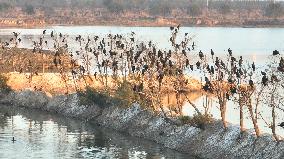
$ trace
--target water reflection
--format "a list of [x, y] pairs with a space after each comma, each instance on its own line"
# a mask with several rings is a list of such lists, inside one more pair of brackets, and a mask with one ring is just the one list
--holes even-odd
[[[192, 101], [198, 108], [203, 114], [206, 111], [213, 115], [213, 118], [217, 119], [221, 119], [220, 111], [219, 106], [217, 99], [212, 96], [209, 96], [205, 94], [202, 95]], [[262, 113], [261, 114], [265, 121], [263, 119], [259, 118], [258, 120], [258, 124], [262, 133], [266, 134], [264, 133], [271, 134], [271, 129], [268, 127], [266, 122], [270, 122], [272, 121], [271, 112], [271, 108], [263, 104], [262, 104], [258, 107], [258, 111]], [[240, 111], [238, 103], [231, 100], [227, 102], [227, 109], [226, 114], [227, 118], [227, 122], [231, 123], [236, 126], [239, 126], [240, 119], [240, 115], [239, 111]], [[245, 127], [249, 132], [254, 133], [252, 121], [250, 117], [248, 108], [244, 106], [244, 122]], [[192, 116], [196, 113], [194, 109], [189, 103], [185, 101], [182, 110], [184, 115]], [[280, 110], [277, 110], [277, 116], [276, 123], [280, 123], [284, 121], [284, 111]], [[284, 129], [278, 126], [276, 129], [277, 134], [284, 138]]]
[[[0, 158], [71, 158], [133, 158], [154, 158], [158, 159], [167, 158], [193, 158], [193, 157], [168, 149], [161, 147], [155, 143], [134, 138], [122, 134], [116, 133], [111, 130], [99, 127], [75, 120], [59, 117], [55, 115], [48, 115], [40, 112], [17, 108], [12, 108], [8, 106], [0, 106]], [[16, 141], [14, 144], [11, 140], [14, 135]]]

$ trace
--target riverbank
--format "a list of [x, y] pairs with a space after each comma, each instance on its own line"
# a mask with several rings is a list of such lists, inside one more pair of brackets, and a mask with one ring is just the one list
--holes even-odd
[[169, 120], [148, 110], [142, 109], [139, 105], [135, 104], [128, 108], [120, 107], [114, 103], [106, 107], [100, 107], [96, 105], [81, 105], [77, 94], [62, 95], [53, 97], [48, 97], [45, 93], [27, 90], [23, 91], [10, 93], [1, 97], [1, 103], [10, 104], [31, 109], [38, 109], [49, 112], [55, 113], [69, 117], [78, 118], [106, 127], [114, 129], [118, 131], [127, 133], [132, 136], [138, 137], [154, 141], [164, 146], [165, 147], [173, 149], [203, 158], [277, 158], [284, 157], [284, 142], [277, 143], [274, 141], [271, 135], [264, 135], [259, 138], [248, 132], [241, 134], [238, 127], [230, 125], [227, 130], [224, 130], [220, 121], [216, 121], [210, 125], [206, 125], [204, 130], [199, 128], [194, 127], [187, 124], [180, 124], [178, 120]]
[[0, 21], [0, 28], [48, 28], [54, 26], [101, 26], [134, 27], [167, 27], [180, 25], [184, 27], [228, 27], [233, 28], [231, 27], [242, 28], [284, 28], [284, 19], [273, 19], [269, 18], [263, 19], [229, 19], [231, 18], [225, 19], [217, 19], [205, 17], [194, 17], [178, 18], [168, 17], [170, 18], [164, 17], [154, 17], [148, 18], [150, 17], [134, 18], [119, 18], [111, 17], [104, 19], [93, 17], [87, 18], [89, 19], [83, 18], [71, 18], [68, 20], [63, 19], [59, 20], [55, 18], [51, 19], [46, 19], [28, 18], [20, 20], [17, 18], [6, 18]]

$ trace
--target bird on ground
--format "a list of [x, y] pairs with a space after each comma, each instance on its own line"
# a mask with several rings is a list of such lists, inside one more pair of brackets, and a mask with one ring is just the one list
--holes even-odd
[[43, 30], [43, 34], [45, 35], [46, 34], [46, 30]]

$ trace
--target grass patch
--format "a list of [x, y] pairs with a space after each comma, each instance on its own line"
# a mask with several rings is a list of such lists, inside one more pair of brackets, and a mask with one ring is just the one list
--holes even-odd
[[0, 74], [0, 92], [3, 93], [8, 93], [12, 91], [11, 87], [7, 85], [8, 78], [2, 74]]
[[194, 116], [192, 117], [186, 116], [182, 116], [178, 119], [183, 123], [181, 124], [189, 124], [196, 127], [203, 129], [205, 129], [205, 126], [213, 122], [213, 120], [212, 115], [208, 114], [201, 114], [203, 115], [194, 114]]
[[87, 88], [83, 91], [78, 91], [77, 93], [79, 96], [80, 101], [80, 105], [88, 105], [95, 104], [99, 106], [100, 107], [107, 107], [111, 105], [113, 100], [111, 96], [110, 96], [108, 91], [99, 91], [91, 87], [85, 87]]

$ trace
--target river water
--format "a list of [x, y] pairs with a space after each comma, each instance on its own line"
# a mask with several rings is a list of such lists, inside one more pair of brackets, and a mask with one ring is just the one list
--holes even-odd
[[[216, 54], [222, 55], [227, 53], [227, 49], [231, 48], [234, 54], [246, 56], [255, 61], [261, 60], [268, 55], [272, 54], [272, 51], [276, 49], [282, 52], [284, 51], [284, 28], [232, 28], [218, 27], [214, 28], [204, 27], [181, 27], [180, 32], [178, 37], [183, 37], [184, 33], [189, 33], [196, 45], [196, 51], [202, 50], [204, 52], [210, 53], [210, 49], [213, 49]], [[47, 29], [46, 34], [50, 34], [52, 30], [53, 32], [65, 34], [71, 36], [73, 35], [92, 36], [96, 35], [101, 36], [105, 36], [109, 34], [121, 34], [128, 35], [135, 31], [135, 38], [144, 41], [150, 41], [150, 40], [160, 48], [165, 49], [171, 49], [169, 40], [171, 33], [169, 27], [128, 27], [106, 26], [52, 26], [47, 28], [33, 29], [12, 28], [4, 29], [0, 29], [0, 36], [4, 37], [4, 35], [12, 35], [12, 32], [18, 32], [23, 37], [25, 37], [20, 45], [22, 47], [31, 47], [31, 40], [42, 33], [44, 29]], [[25, 40], [27, 39], [32, 39], [29, 41]]]
[[[149, 141], [144, 141], [141, 139], [130, 137], [127, 135], [116, 133], [112, 130], [100, 127], [77, 120], [57, 116], [44, 113], [34, 110], [29, 110], [21, 108], [14, 108], [10, 106], [1, 106], [0, 107], [0, 159], [20, 159], [43, 158], [47, 159], [58, 158], [70, 159], [81, 158], [111, 159], [115, 158], [128, 159], [171, 159], [175, 158], [188, 159], [195, 158], [185, 154], [183, 154], [176, 151], [164, 148], [159, 145]], [[12, 142], [13, 136], [16, 141]]]

